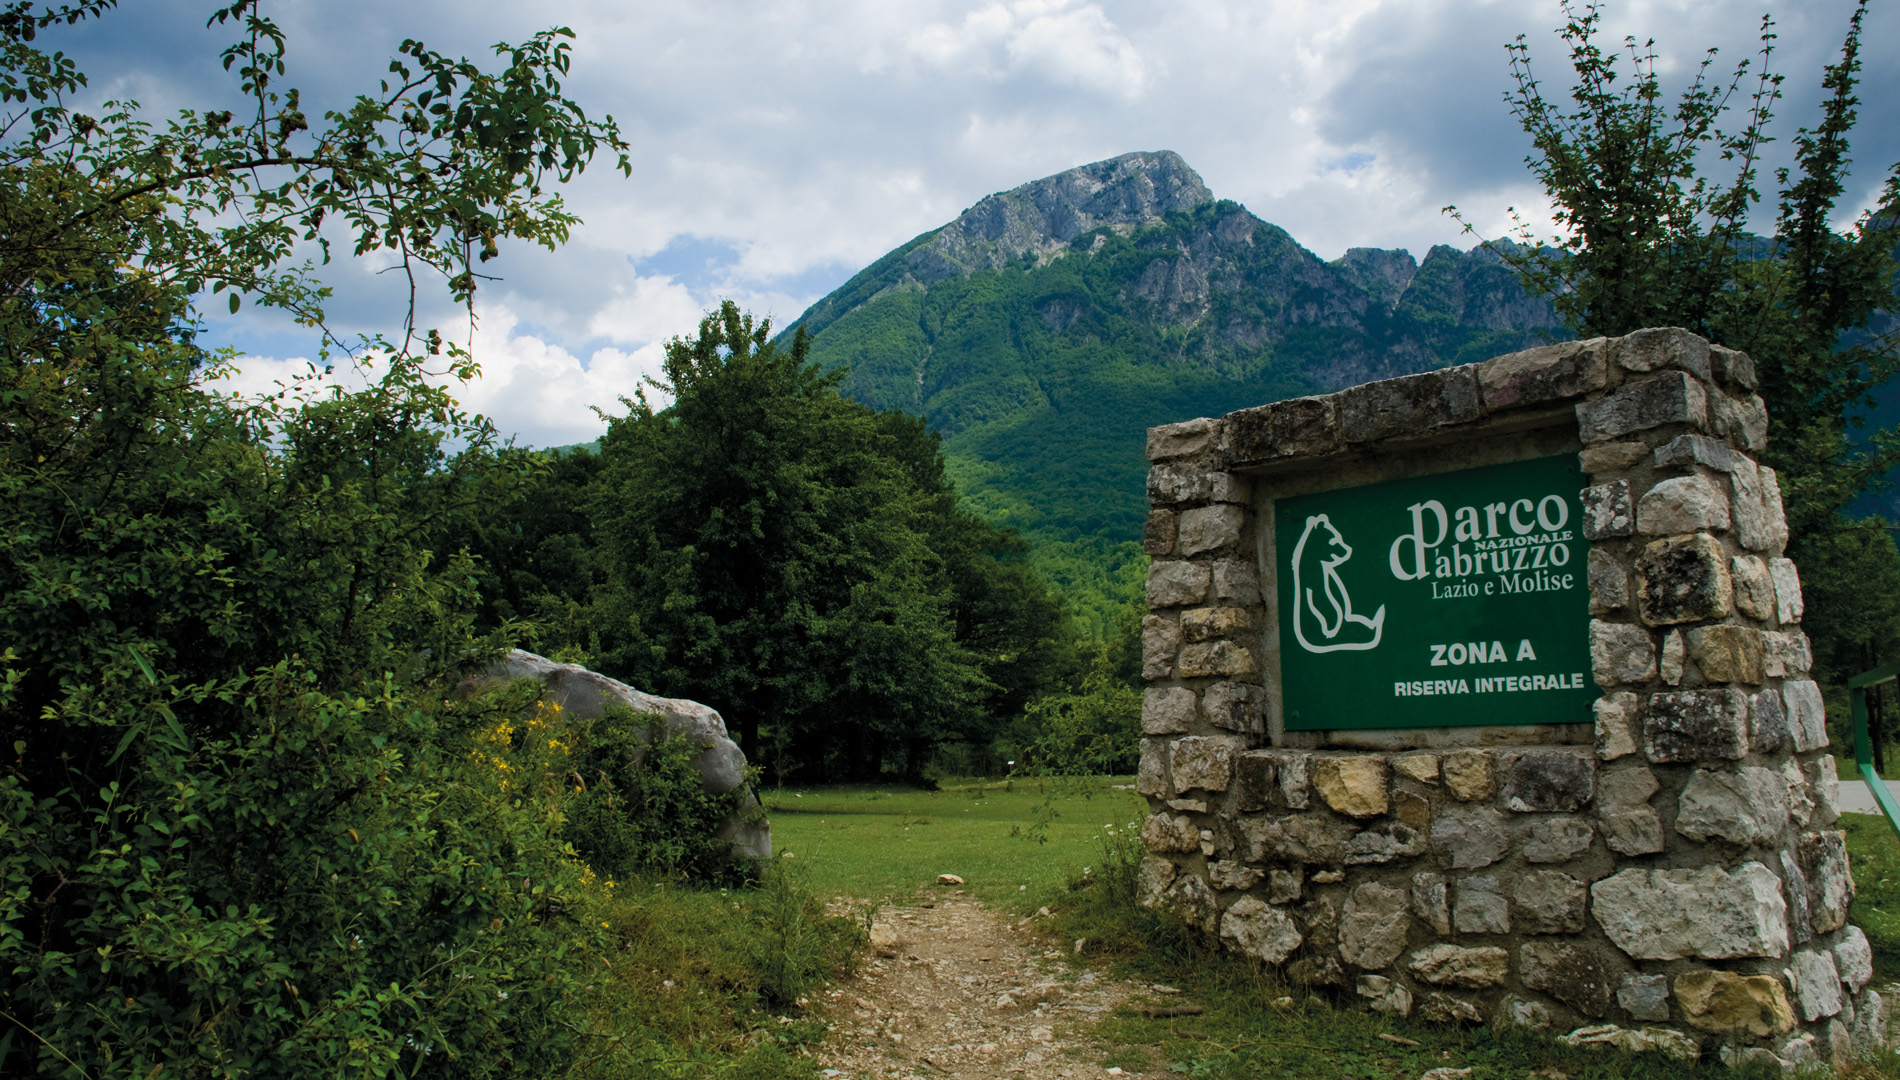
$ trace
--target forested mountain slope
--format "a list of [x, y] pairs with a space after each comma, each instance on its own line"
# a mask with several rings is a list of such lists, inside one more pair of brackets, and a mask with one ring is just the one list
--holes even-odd
[[[966, 496], [996, 523], [1014, 525], [1039, 542], [1044, 567], [1099, 625], [1100, 600], [1139, 539], [1144, 509], [1143, 431], [1152, 425], [1479, 359], [1563, 335], [1549, 304], [1526, 295], [1508, 269], [1489, 251], [1434, 247], [1421, 264], [1405, 251], [1354, 249], [1330, 264], [1234, 202], [1217, 199], [1178, 154], [1128, 153], [986, 197], [954, 221], [885, 255], [784, 329], [813, 334], [812, 356], [824, 367], [848, 369], [846, 393], [877, 408], [919, 412], [943, 437], [951, 468]], [[1120, 569], [1123, 591], [1133, 578]]]

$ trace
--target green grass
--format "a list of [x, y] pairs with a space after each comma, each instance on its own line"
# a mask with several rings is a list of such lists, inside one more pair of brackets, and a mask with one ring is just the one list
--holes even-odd
[[1124, 830], [1146, 815], [1145, 801], [1132, 791], [1133, 777], [1097, 777], [1077, 780], [946, 781], [936, 793], [898, 786], [788, 788], [766, 791], [764, 801], [772, 820], [774, 852], [799, 865], [809, 886], [821, 896], [847, 895], [870, 901], [908, 895], [947, 872], [964, 878], [968, 891], [984, 900], [1012, 908], [1041, 903], [1084, 867], [1100, 862], [1104, 829]]
[[1900, 979], [1900, 838], [1884, 817], [1878, 815], [1846, 814], [1840, 818], [1840, 826], [1845, 832], [1857, 895], [1850, 909], [1850, 922], [1862, 927], [1874, 949], [1876, 972], [1881, 979]]

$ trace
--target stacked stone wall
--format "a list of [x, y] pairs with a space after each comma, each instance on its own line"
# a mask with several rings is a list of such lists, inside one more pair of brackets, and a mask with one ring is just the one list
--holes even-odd
[[[1788, 536], [1775, 472], [1756, 463], [1769, 424], [1750, 358], [1672, 328], [1577, 342], [1151, 430], [1143, 747], [1138, 786], [1150, 803], [1140, 897], [1305, 983], [1336, 986], [1379, 1011], [1554, 1029], [1574, 1041], [1793, 1066], [1847, 1060], [1887, 1039], [1886, 1003], [1872, 989], [1869, 943], [1846, 919], [1852, 893], [1820, 692], [1812, 679], [1797, 568], [1782, 553]], [[1276, 496], [1552, 452], [1575, 450], [1589, 485], [1582, 493], [1591, 611], [1579, 614], [1600, 692], [1592, 718], [1527, 715], [1528, 727], [1286, 733], [1280, 716], [1270, 521]]]

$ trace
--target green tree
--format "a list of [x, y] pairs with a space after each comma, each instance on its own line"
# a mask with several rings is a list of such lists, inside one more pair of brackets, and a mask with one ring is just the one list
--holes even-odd
[[388, 251], [414, 284], [433, 272], [465, 303], [478, 282], [473, 268], [507, 237], [554, 245], [573, 220], [545, 187], [621, 143], [611, 121], [594, 122], [560, 93], [569, 58], [563, 30], [501, 49], [498, 72], [405, 42], [382, 89], [310, 124], [286, 75], [286, 37], [247, 0], [215, 10], [211, 21], [240, 29], [224, 56], [240, 82], [234, 108], [185, 113], [156, 125], [122, 102], [95, 118], [67, 107], [86, 77], [38, 39], [110, 13], [111, 0], [53, 8], [16, 0], [0, 9], [0, 224], [0, 747], [0, 1046], [0, 1073], [79, 1076], [474, 1075], [557, 1068], [573, 1042], [567, 1002], [578, 984], [563, 955], [588, 937], [573, 921], [581, 881], [545, 805], [508, 798], [466, 764], [477, 712], [443, 704], [461, 665], [495, 647], [473, 633], [472, 567], [426, 545], [442, 521], [480, 509], [510, 482], [491, 428], [460, 411], [427, 366], [468, 374], [471, 358], [410, 318], [393, 339], [367, 342], [380, 374], [358, 394], [299, 387], [276, 399], [249, 403], [218, 392], [229, 362], [201, 346], [196, 304], [206, 293], [249, 296], [321, 329], [325, 289], [291, 257], [335, 233], [359, 252]]
[[[1848, 172], [1865, 0], [1850, 19], [1840, 58], [1824, 69], [1821, 122], [1795, 134], [1795, 166], [1775, 173], [1780, 188], [1774, 236], [1748, 233], [1748, 218], [1759, 202], [1761, 158], [1784, 77], [1769, 71], [1774, 35], [1765, 18], [1759, 61], [1743, 60], [1726, 81], [1712, 77], [1715, 54], [1711, 49], [1672, 109], [1666, 102], [1653, 42], [1626, 39], [1620, 54], [1599, 48], [1600, 6], [1564, 4], [1564, 38], [1576, 77], [1568, 105], [1545, 97], [1522, 36], [1510, 48], [1515, 88], [1508, 99], [1536, 149], [1527, 162], [1552, 199], [1563, 235], [1546, 239], [1520, 228], [1518, 242], [1493, 245], [1534, 291], [1549, 296], [1573, 333], [1619, 335], [1645, 326], [1678, 325], [1752, 356], [1773, 423], [1765, 461], [1777, 469], [1790, 516], [1790, 551], [1814, 587], [1817, 610], [1845, 604], [1865, 609], [1858, 618], [1813, 621], [1820, 669], [1838, 676], [1893, 650], [1900, 623], [1900, 591], [1854, 592], [1850, 582], [1892, 581], [1892, 543], [1843, 534], [1882, 529], [1884, 521], [1849, 521], [1846, 506], [1900, 466], [1900, 433], [1882, 430], [1854, 438], [1857, 411], [1900, 369], [1900, 342], [1871, 330], [1875, 316], [1896, 306], [1894, 251], [1900, 236], [1900, 164], [1890, 168], [1879, 208], [1841, 233], [1832, 224]], [[1737, 98], [1746, 101], [1738, 129], [1721, 127]], [[1725, 181], [1710, 176], [1711, 155], [1732, 172]]]

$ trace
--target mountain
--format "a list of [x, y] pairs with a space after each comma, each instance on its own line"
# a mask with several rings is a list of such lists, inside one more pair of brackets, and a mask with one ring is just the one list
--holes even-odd
[[845, 368], [844, 391], [873, 407], [921, 413], [945, 438], [946, 458], [967, 499], [994, 522], [1016, 526], [1037, 543], [1038, 559], [1100, 632], [1114, 602], [1138, 582], [1139, 544], [1145, 511], [1143, 437], [1148, 426], [1483, 358], [1552, 340], [1564, 332], [1547, 302], [1525, 295], [1511, 271], [1490, 250], [1434, 247], [1421, 263], [1404, 250], [1354, 249], [1328, 263], [1235, 202], [1217, 199], [1179, 154], [1126, 153], [986, 197], [951, 222], [887, 253], [784, 329], [812, 334], [812, 357], [826, 368]]

